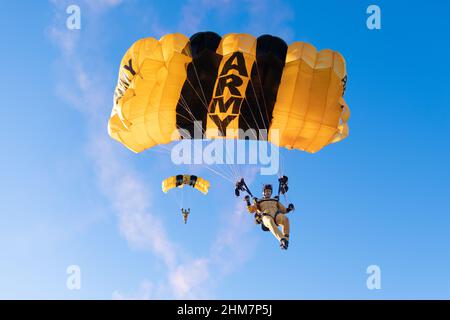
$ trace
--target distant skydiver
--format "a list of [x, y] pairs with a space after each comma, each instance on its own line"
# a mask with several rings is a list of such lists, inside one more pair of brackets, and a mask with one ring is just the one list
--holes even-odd
[[[261, 225], [263, 231], [271, 231], [274, 236], [279, 240], [281, 249], [287, 250], [289, 243], [289, 235], [290, 229], [289, 220], [286, 216], [286, 214], [295, 209], [293, 203], [289, 204], [287, 208], [279, 201], [280, 194], [284, 194], [288, 191], [287, 178], [285, 175], [279, 179], [279, 186], [278, 195], [272, 198], [272, 194], [273, 190], [272, 185], [268, 184], [264, 185], [263, 190], [263, 196], [260, 200], [252, 195], [243, 178], [236, 183], [235, 195], [239, 196], [239, 191], [244, 191], [250, 194], [244, 197], [248, 211], [255, 214], [255, 222]], [[253, 196], [253, 205], [250, 201], [250, 196]], [[281, 225], [281, 231], [279, 228]]]
[[[180, 189], [185, 187], [183, 186], [188, 186], [193, 188], [197, 190], [206, 195], [210, 187], [210, 183], [209, 181], [195, 175], [183, 174], [172, 176], [167, 178], [162, 181], [162, 191], [165, 193], [172, 189]], [[183, 220], [186, 225], [188, 218], [190, 212], [190, 208], [184, 210], [183, 197], [177, 201], [181, 209], [181, 212], [183, 216]]]
[[186, 209], [188, 210], [182, 208], [181, 210], [182, 212], [184, 222], [186, 225], [188, 217], [190, 213], [190, 208]]

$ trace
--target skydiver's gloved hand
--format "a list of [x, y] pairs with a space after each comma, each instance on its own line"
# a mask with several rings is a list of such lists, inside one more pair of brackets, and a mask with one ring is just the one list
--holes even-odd
[[246, 202], [247, 206], [250, 206], [251, 205], [250, 200], [250, 196], [248, 195], [244, 197], [244, 201]]
[[291, 211], [294, 211], [295, 209], [294, 205], [291, 203], [290, 203], [287, 208], [286, 211], [287, 213]]

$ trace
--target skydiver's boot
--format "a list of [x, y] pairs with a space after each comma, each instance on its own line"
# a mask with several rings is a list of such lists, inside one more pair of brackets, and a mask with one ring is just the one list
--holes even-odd
[[286, 238], [282, 238], [280, 241], [280, 245], [281, 249], [286, 250], [288, 249], [289, 242]]

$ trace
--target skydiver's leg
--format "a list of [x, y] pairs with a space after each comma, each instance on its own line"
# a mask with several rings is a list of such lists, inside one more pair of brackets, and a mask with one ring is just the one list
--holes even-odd
[[284, 235], [281, 237], [287, 238], [285, 239], [289, 240], [290, 229], [290, 225], [289, 220], [286, 216], [285, 214], [278, 214], [276, 217], [276, 223], [281, 226], [282, 234]]
[[267, 227], [278, 240], [279, 242], [283, 236], [283, 235], [275, 223], [272, 217], [268, 216], [263, 216], [262, 219], [263, 224]]

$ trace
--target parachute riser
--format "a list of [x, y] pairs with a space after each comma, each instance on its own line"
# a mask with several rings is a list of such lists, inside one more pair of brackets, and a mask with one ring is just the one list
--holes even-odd
[[235, 194], [238, 198], [240, 195], [240, 191], [247, 192], [249, 196], [251, 196], [253, 199], [254, 197], [252, 193], [245, 182], [243, 178], [241, 180], [236, 183]]
[[280, 202], [280, 196], [281, 194], [284, 195], [286, 194], [289, 188], [288, 185], [288, 177], [283, 175], [283, 176], [278, 179], [279, 184], [278, 186], [278, 190], [276, 198], [277, 198], [277, 202]]

